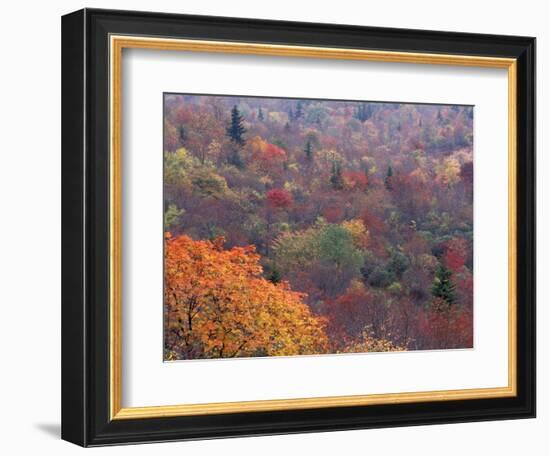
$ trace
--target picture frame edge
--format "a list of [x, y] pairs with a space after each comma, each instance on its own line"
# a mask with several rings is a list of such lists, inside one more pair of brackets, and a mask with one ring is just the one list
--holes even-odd
[[[535, 322], [536, 250], [535, 179], [535, 38], [446, 32], [432, 32], [441, 37], [489, 41], [493, 38], [508, 43], [507, 51], [518, 61], [517, 212], [527, 223], [518, 225], [517, 245], [518, 249], [518, 394], [515, 398], [471, 400], [486, 408], [477, 411], [471, 407], [450, 413], [449, 408], [457, 405], [451, 401], [433, 408], [429, 402], [398, 407], [390, 421], [361, 418], [361, 412], [372, 411], [380, 406], [358, 406], [356, 416], [336, 406], [332, 419], [324, 411], [302, 410], [289, 420], [290, 411], [268, 412], [246, 412], [264, 420], [263, 424], [254, 426], [242, 417], [231, 414], [210, 417], [150, 418], [139, 420], [113, 421], [110, 400], [110, 387], [105, 374], [109, 370], [108, 309], [104, 306], [108, 295], [108, 272], [101, 267], [108, 258], [107, 238], [100, 228], [105, 225], [108, 201], [107, 176], [105, 167], [98, 167], [97, 159], [106, 160], [105, 145], [97, 138], [107, 132], [100, 116], [109, 105], [103, 96], [108, 78], [92, 61], [100, 55], [107, 59], [105, 37], [113, 33], [113, 23], [129, 17], [134, 21], [146, 18], [160, 22], [197, 21], [202, 24], [222, 20], [230, 30], [232, 21], [256, 21], [252, 19], [217, 18], [205, 16], [164, 15], [153, 13], [84, 9], [62, 17], [62, 390], [62, 438], [81, 446], [93, 446], [142, 442], [355, 429], [535, 417], [536, 371]], [[404, 29], [390, 29], [337, 25], [339, 33], [398, 31], [427, 38], [430, 32]], [[331, 24], [320, 24], [278, 21], [258, 21], [275, 27], [314, 28], [319, 25], [330, 31]], [[416, 417], [407, 412], [413, 405], [420, 411]], [[239, 424], [228, 425], [229, 419]], [[121, 29], [128, 29], [119, 23]]]

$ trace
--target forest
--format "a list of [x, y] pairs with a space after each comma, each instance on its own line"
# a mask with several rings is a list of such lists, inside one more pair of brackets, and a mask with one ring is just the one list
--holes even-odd
[[277, 98], [164, 94], [164, 360], [472, 348], [473, 344], [473, 106]]

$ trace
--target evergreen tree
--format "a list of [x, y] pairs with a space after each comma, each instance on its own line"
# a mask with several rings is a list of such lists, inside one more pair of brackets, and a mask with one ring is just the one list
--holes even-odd
[[258, 120], [262, 121], [264, 120], [264, 116], [261, 106], [258, 111]]
[[372, 105], [367, 103], [362, 103], [357, 106], [357, 107], [354, 114], [354, 117], [360, 121], [363, 122], [367, 120], [371, 117], [373, 112], [372, 109]]
[[235, 105], [231, 112], [231, 121], [230, 125], [227, 129], [227, 135], [236, 145], [241, 146], [245, 145], [245, 140], [243, 136], [246, 132], [246, 129], [243, 124], [243, 118], [240, 113], [236, 105]]
[[342, 177], [341, 168], [340, 164], [336, 162], [333, 162], [332, 167], [332, 171], [330, 179], [332, 186], [335, 190], [339, 190], [343, 189], [344, 185], [344, 182]]
[[450, 305], [454, 304], [456, 301], [456, 288], [455, 284], [451, 281], [452, 271], [447, 268], [442, 264], [439, 265], [436, 271], [436, 275], [431, 289], [431, 292], [434, 297], [442, 299]]
[[362, 117], [362, 105], [358, 105], [355, 110], [353, 115], [357, 120], [362, 121], [361, 119]]
[[289, 108], [288, 113], [288, 117], [289, 121], [293, 121], [295, 119], [295, 115], [292, 109], [293, 108]]
[[384, 184], [387, 190], [391, 191], [392, 189], [393, 191], [393, 172], [391, 164], [390, 166], [389, 164], [386, 176], [384, 180]]
[[300, 99], [297, 103], [296, 108], [294, 115], [295, 119], [299, 119], [300, 118], [303, 116], [303, 105], [301, 100]]
[[304, 151], [306, 156], [307, 161], [311, 161], [313, 157], [313, 152], [312, 147], [311, 140], [308, 139], [305, 145]]
[[442, 116], [441, 109], [439, 109], [437, 115], [437, 119], [439, 124], [443, 123], [443, 118]]
[[184, 143], [187, 139], [188, 138], [186, 129], [184, 125], [182, 124], [179, 129], [179, 136], [180, 142], [183, 146]]
[[282, 275], [280, 271], [276, 265], [273, 265], [271, 271], [268, 276], [268, 280], [275, 284], [280, 283], [282, 279]]

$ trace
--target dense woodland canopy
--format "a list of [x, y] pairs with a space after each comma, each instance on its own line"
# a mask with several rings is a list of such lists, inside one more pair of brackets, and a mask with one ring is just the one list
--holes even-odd
[[457, 106], [237, 97], [176, 95], [165, 95], [164, 111], [165, 259], [165, 359], [180, 359], [458, 348], [472, 347], [473, 280], [472, 276], [473, 222], [473, 107]]

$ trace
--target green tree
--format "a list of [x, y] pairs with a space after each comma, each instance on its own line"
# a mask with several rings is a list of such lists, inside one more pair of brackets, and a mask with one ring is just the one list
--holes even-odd
[[436, 298], [440, 298], [446, 302], [450, 305], [454, 304], [456, 301], [456, 287], [451, 278], [452, 276], [452, 271], [447, 268], [442, 264], [439, 264], [437, 269], [436, 274], [431, 290], [432, 295]]
[[198, 159], [189, 153], [186, 149], [182, 147], [173, 152], [165, 152], [164, 173], [164, 184], [166, 189], [172, 189], [172, 188], [181, 190], [186, 188], [190, 188], [190, 181], [189, 177], [192, 170], [200, 167], [200, 163]]
[[357, 106], [357, 107], [354, 114], [354, 117], [360, 121], [363, 122], [371, 118], [373, 112], [372, 109], [372, 105], [367, 103], [362, 103]]
[[282, 279], [282, 275], [280, 270], [279, 269], [276, 265], [273, 265], [270, 272], [268, 274], [268, 280], [275, 284], [280, 283]]
[[187, 131], [185, 127], [186, 126], [182, 124], [179, 129], [179, 134], [180, 144], [182, 144], [183, 145], [188, 138]]
[[205, 167], [194, 169], [190, 175], [194, 192], [203, 196], [210, 196], [214, 198], [221, 198], [228, 190], [227, 182], [223, 177], [219, 175], [213, 170]]
[[182, 216], [184, 215], [185, 211], [184, 209], [180, 209], [174, 204], [169, 204], [165, 211], [164, 218], [164, 230], [169, 231], [178, 225]]
[[292, 277], [299, 273], [305, 275], [318, 288], [333, 297], [345, 291], [352, 280], [360, 277], [365, 258], [363, 252], [355, 246], [352, 234], [346, 228], [336, 224], [327, 224], [323, 221], [319, 221], [315, 226], [300, 232], [288, 232], [281, 235], [273, 242], [273, 249], [276, 263], [283, 277]]
[[388, 272], [392, 274], [396, 277], [400, 279], [405, 271], [409, 268], [410, 262], [406, 255], [401, 252], [397, 250], [392, 250], [390, 258], [387, 264], [387, 268]]
[[316, 240], [318, 255], [317, 261], [313, 264], [314, 278], [317, 286], [331, 296], [336, 296], [345, 291], [351, 281], [361, 275], [361, 269], [364, 264], [364, 256], [361, 251], [354, 246], [352, 234], [340, 225], [330, 224], [319, 232]]
[[262, 121], [264, 120], [264, 116], [262, 108], [260, 107], [258, 111], [258, 120]]
[[[295, 115], [292, 109], [292, 108], [293, 107], [289, 108], [288, 113], [288, 117], [289, 121], [291, 121], [295, 120]], [[287, 123], [288, 125], [288, 122]]]
[[358, 274], [360, 269], [364, 263], [364, 257], [360, 250], [354, 246], [352, 234], [341, 225], [333, 224], [328, 224], [319, 231], [316, 241], [320, 260], [332, 263], [339, 268], [346, 264]]
[[294, 118], [297, 119], [301, 118], [303, 115], [303, 105], [301, 100], [300, 99], [297, 103], [294, 115]]
[[305, 145], [304, 150], [306, 156], [306, 160], [311, 161], [313, 157], [313, 153], [311, 141], [312, 140], [308, 139]]
[[388, 167], [386, 176], [384, 180], [384, 184], [387, 190], [389, 190], [389, 191], [393, 190], [393, 170], [391, 165], [388, 166]]
[[342, 176], [341, 167], [339, 163], [333, 161], [330, 181], [332, 185], [332, 186], [335, 190], [339, 190], [343, 189], [344, 185], [344, 182]]
[[232, 108], [231, 115], [231, 121], [230, 125], [227, 129], [227, 135], [235, 144], [242, 147], [245, 143], [244, 135], [247, 131], [243, 124], [243, 118], [240, 113], [236, 105]]

